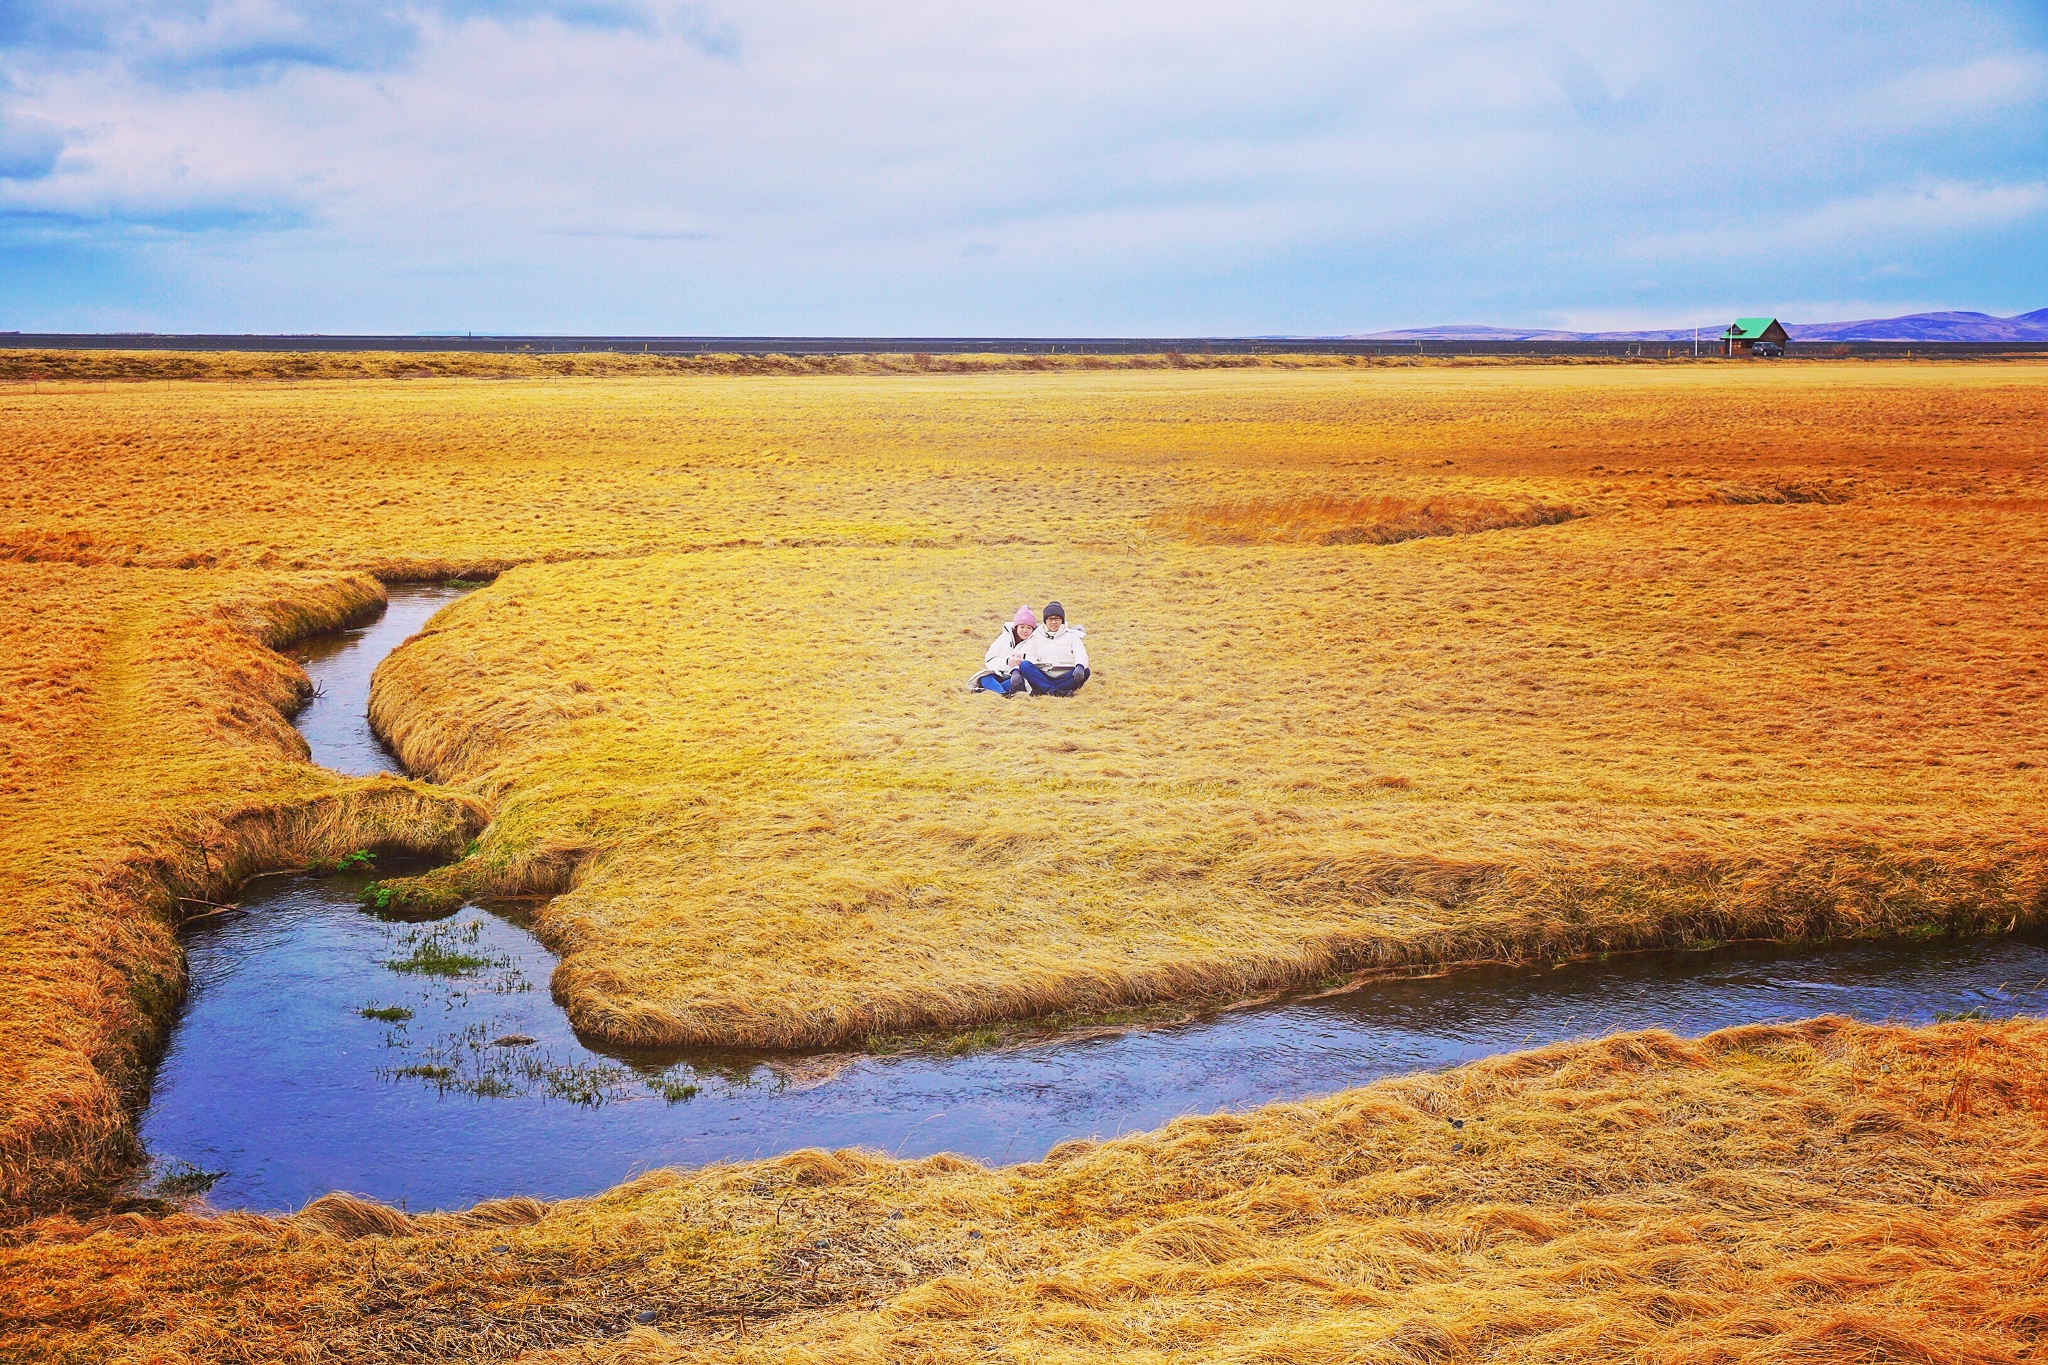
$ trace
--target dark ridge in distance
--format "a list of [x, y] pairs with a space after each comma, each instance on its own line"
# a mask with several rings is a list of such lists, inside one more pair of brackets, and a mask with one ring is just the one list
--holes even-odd
[[[1134, 338], [486, 336], [261, 335], [120, 333], [104, 334], [56, 334], [0, 332], [0, 349], [293, 353], [386, 353], [751, 355], [828, 356], [900, 354], [1089, 355], [1302, 355], [1380, 357], [1425, 356], [1690, 357], [1690, 341], [1299, 338], [1284, 337]], [[1828, 356], [1843, 353], [1860, 358], [2048, 355], [2048, 342], [1793, 341], [1787, 349], [1791, 356]], [[1705, 358], [1712, 349], [1703, 336], [1699, 353]]]

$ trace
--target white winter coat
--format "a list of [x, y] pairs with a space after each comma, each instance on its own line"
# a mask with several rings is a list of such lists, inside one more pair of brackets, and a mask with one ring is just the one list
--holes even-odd
[[1024, 644], [1024, 657], [1041, 669], [1049, 671], [1089, 666], [1089, 661], [1084, 642], [1085, 631], [1077, 626], [1067, 623], [1055, 637], [1042, 627]]
[[1008, 674], [1013, 668], [1011, 658], [1018, 650], [1014, 626], [1005, 626], [1002, 631], [990, 645], [986, 653], [984, 664], [985, 671], [998, 674]]

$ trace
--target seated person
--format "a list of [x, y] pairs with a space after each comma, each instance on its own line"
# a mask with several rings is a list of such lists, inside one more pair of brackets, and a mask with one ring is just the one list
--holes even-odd
[[1063, 605], [1055, 600], [1047, 605], [1043, 614], [1043, 627], [1025, 642], [1017, 670], [1024, 682], [1034, 694], [1065, 696], [1078, 691], [1090, 677], [1088, 658], [1083, 640], [1085, 633], [1081, 628], [1066, 625]]
[[975, 687], [1001, 695], [1008, 695], [1024, 688], [1023, 680], [1016, 673], [1023, 646], [1038, 628], [1038, 618], [1027, 605], [1019, 608], [1013, 619], [986, 650], [984, 670], [972, 680]]

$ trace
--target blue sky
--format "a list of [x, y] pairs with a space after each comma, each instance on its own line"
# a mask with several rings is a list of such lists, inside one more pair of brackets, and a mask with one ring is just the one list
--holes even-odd
[[27, 330], [1108, 335], [1332, 334], [1457, 321], [1583, 329], [1720, 322], [1741, 311], [1816, 322], [1946, 307], [2006, 314], [2048, 306], [2048, 8], [2038, 4], [1647, 5], [1274, 3], [808, 4], [581, 0], [162, 0], [0, 0], [0, 327]]

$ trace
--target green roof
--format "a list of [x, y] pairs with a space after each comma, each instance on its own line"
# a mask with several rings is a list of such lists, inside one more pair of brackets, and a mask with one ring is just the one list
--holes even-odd
[[1769, 317], [1740, 318], [1723, 334], [1729, 338], [1736, 339], [1756, 340], [1761, 338], [1766, 331], [1777, 320]]

